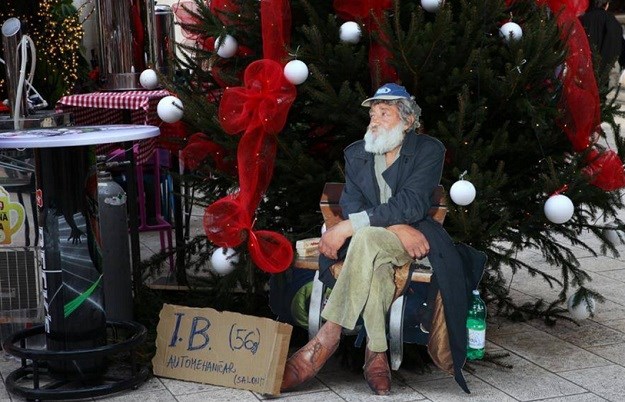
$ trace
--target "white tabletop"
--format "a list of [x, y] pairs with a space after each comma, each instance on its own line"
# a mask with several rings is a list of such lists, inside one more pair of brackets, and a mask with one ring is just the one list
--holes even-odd
[[120, 142], [144, 139], [154, 137], [159, 135], [160, 131], [158, 127], [149, 125], [104, 125], [100, 126], [78, 126], [43, 128], [28, 129], [24, 130], [7, 132], [0, 132], [0, 148], [38, 148], [61, 147], [91, 145]]

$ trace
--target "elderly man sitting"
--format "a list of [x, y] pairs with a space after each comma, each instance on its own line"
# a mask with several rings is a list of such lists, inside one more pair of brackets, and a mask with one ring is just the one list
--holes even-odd
[[[440, 291], [446, 306], [445, 315], [449, 332], [449, 348], [453, 357], [453, 372], [459, 384], [468, 392], [461, 370], [466, 356], [466, 317], [471, 290], [481, 275], [485, 259], [481, 255], [475, 259], [479, 268], [470, 267], [440, 224], [428, 217], [433, 190], [438, 186], [442, 173], [445, 149], [440, 141], [414, 131], [418, 127], [421, 109], [402, 86], [391, 83], [381, 86], [372, 97], [365, 100], [362, 105], [370, 108], [370, 123], [363, 139], [345, 148], [346, 183], [340, 199], [344, 220], [329, 229], [322, 235], [320, 243], [320, 280], [333, 289], [322, 314], [325, 322], [315, 337], [287, 360], [281, 389], [288, 391], [313, 378], [338, 347], [343, 327], [352, 330], [361, 315], [367, 335], [364, 376], [372, 391], [379, 395], [390, 394], [391, 376], [387, 357], [386, 316], [398, 289], [394, 279], [396, 270], [408, 268], [413, 260], [429, 257], [434, 272], [431, 294]], [[329, 269], [333, 264], [344, 260], [340, 276], [335, 280]], [[425, 322], [421, 326], [427, 331], [431, 323]]]

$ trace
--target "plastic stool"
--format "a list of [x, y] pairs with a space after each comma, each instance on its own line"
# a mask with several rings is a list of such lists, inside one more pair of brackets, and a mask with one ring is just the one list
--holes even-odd
[[[148, 222], [147, 210], [146, 208], [147, 204], [144, 180], [144, 169], [147, 169], [149, 165], [136, 165], [136, 175], [137, 189], [139, 208], [139, 225], [138, 229], [140, 232], [147, 231], [159, 231], [161, 251], [168, 250], [166, 251], [173, 252], [172, 233], [172, 225], [163, 218], [161, 207], [161, 176], [160, 171], [161, 167], [159, 150], [155, 150], [154, 154], [153, 173], [153, 183], [154, 195], [153, 199], [154, 213], [154, 222]], [[174, 271], [174, 262], [173, 255], [169, 255], [170, 271]], [[165, 238], [167, 242], [165, 245]]]

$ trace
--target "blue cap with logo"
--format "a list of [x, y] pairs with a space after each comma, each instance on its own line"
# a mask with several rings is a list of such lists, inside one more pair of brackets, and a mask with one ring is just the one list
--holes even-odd
[[371, 102], [377, 100], [386, 100], [407, 99], [411, 99], [411, 96], [403, 86], [393, 83], [387, 83], [382, 86], [375, 92], [374, 96], [369, 98], [362, 102], [362, 106], [369, 107], [371, 106]]

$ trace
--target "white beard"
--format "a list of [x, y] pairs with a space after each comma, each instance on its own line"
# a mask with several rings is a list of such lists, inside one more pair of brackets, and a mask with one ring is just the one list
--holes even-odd
[[365, 143], [365, 151], [377, 154], [384, 154], [394, 149], [402, 144], [405, 135], [403, 128], [403, 124], [399, 123], [389, 130], [386, 130], [382, 128], [378, 128], [375, 134], [374, 134], [369, 126], [364, 137]]

